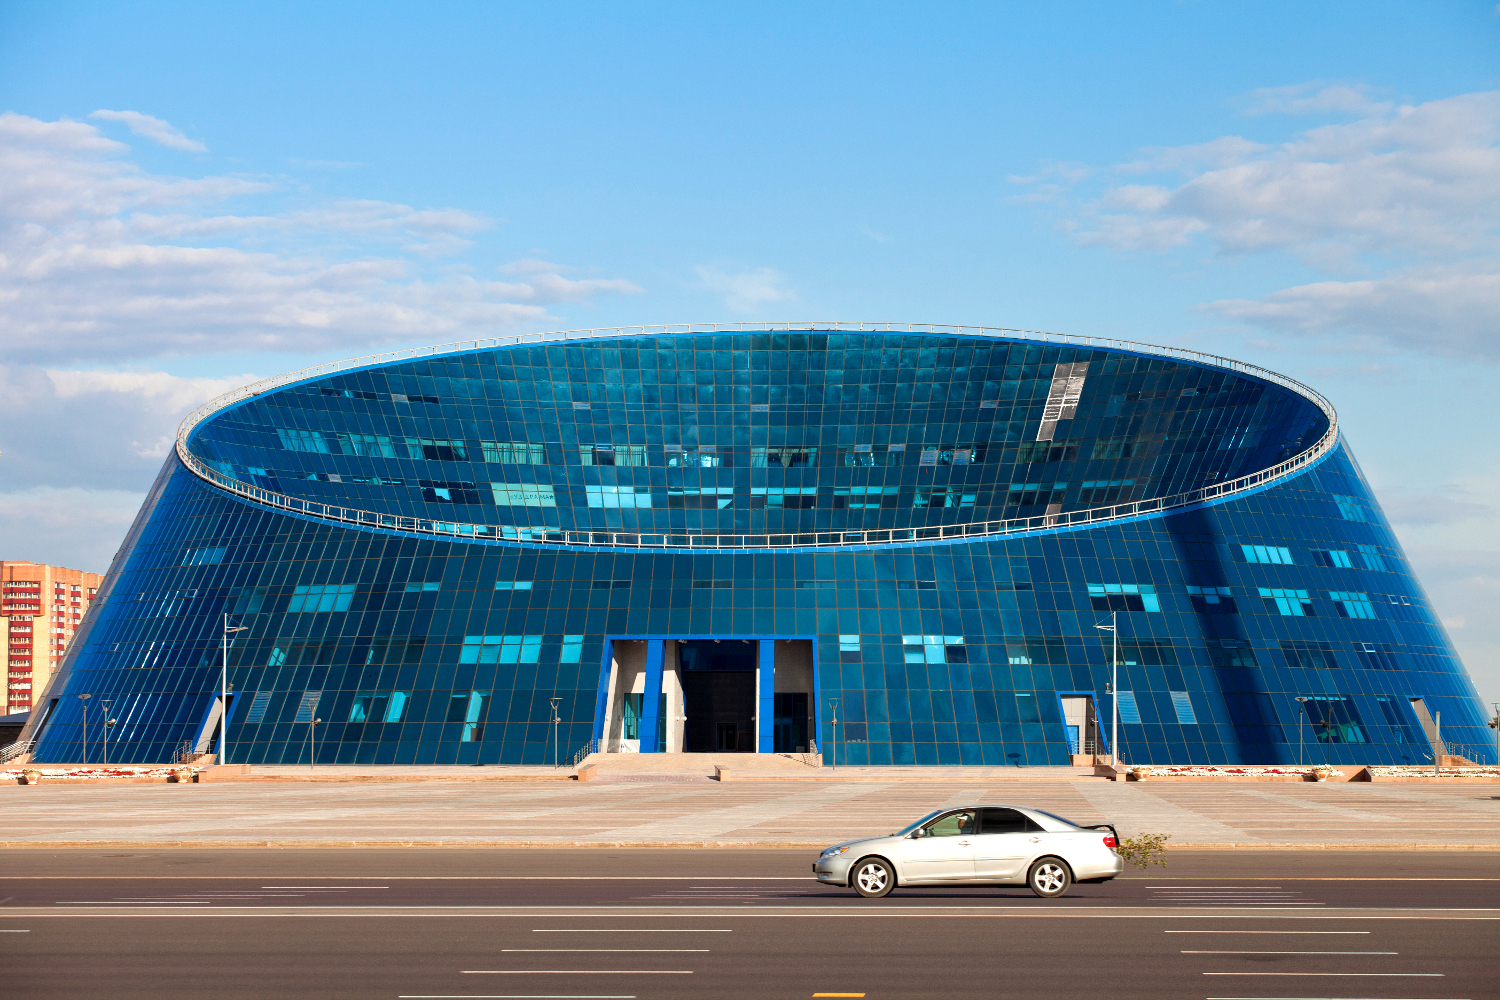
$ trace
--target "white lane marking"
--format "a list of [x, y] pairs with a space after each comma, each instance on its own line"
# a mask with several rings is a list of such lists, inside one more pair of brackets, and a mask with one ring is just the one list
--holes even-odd
[[502, 949], [502, 952], [525, 953], [707, 953], [711, 949]]
[[520, 975], [545, 974], [580, 975], [585, 974], [693, 974], [693, 970], [462, 970], [462, 974], [516, 974]]
[[1286, 930], [1166, 930], [1162, 933], [1171, 934], [1308, 934], [1331, 935], [1367, 935], [1373, 932], [1348, 930], [1332, 931]]
[[401, 995], [400, 1000], [636, 1000], [635, 995]]
[[1190, 886], [1151, 888], [1155, 891], [1178, 891], [1201, 890], [1234, 890], [1249, 889], [1254, 891], [1273, 890], [1283, 888], [1279, 886], [1257, 886], [1253, 887], [1236, 885], [1232, 886], [1209, 886], [1196, 885]]
[[363, 889], [388, 889], [388, 886], [321, 886], [261, 886], [260, 889], [276, 889], [285, 890], [289, 889], [300, 890], [340, 890]]
[[1400, 952], [1388, 951], [1270, 951], [1248, 950], [1182, 950], [1181, 954], [1260, 954], [1283, 955], [1396, 955]]
[[1319, 997], [1210, 997], [1205, 1000], [1468, 1000], [1468, 998], [1341, 998]]
[[0, 933], [27, 933], [32, 932], [28, 929], [0, 929]]
[[167, 906], [198, 905], [211, 905], [209, 900], [113, 900], [107, 901], [69, 900], [67, 901], [56, 901], [58, 905], [144, 905]]
[[1358, 977], [1367, 978], [1371, 977], [1390, 978], [1396, 977], [1403, 978], [1440, 978], [1446, 975], [1437, 973], [1354, 973], [1332, 972], [1203, 972], [1204, 976], [1305, 976], [1328, 977]]
[[587, 929], [566, 928], [568, 929], [533, 929], [533, 933], [731, 933], [733, 929], [659, 929], [625, 928]]

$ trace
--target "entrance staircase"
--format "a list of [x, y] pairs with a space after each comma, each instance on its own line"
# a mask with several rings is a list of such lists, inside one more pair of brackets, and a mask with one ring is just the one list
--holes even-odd
[[804, 775], [817, 773], [821, 766], [821, 756], [812, 754], [692, 753], [602, 753], [594, 752], [578, 762], [579, 767], [594, 766], [599, 778], [606, 780], [693, 780], [710, 779], [716, 775], [716, 766], [732, 768], [735, 773]]

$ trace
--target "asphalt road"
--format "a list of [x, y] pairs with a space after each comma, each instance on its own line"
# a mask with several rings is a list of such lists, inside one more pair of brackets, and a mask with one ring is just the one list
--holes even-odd
[[601, 850], [485, 851], [6, 851], [0, 864], [0, 988], [5, 997], [577, 998], [780, 997], [862, 994], [869, 997], [1042, 997], [1453, 1000], [1500, 996], [1492, 954], [1500, 940], [1500, 852], [1213, 852], [1172, 854], [1167, 865], [1045, 902], [1021, 888], [900, 890], [880, 901], [813, 883], [808, 851]]

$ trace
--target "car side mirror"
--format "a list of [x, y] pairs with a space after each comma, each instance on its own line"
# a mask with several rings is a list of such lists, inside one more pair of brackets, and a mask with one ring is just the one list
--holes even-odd
[[924, 829], [919, 828], [910, 835], [910, 839], [922, 839], [926, 834]]

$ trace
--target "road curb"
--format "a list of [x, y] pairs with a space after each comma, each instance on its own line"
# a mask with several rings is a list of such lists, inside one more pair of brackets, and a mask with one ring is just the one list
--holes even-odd
[[[828, 845], [822, 841], [704, 841], [682, 840], [632, 841], [557, 841], [393, 840], [371, 841], [344, 840], [135, 841], [121, 840], [93, 841], [0, 841], [0, 849], [230, 849], [234, 848], [275, 849], [565, 849], [652, 849], [675, 848], [759, 850], [817, 850]], [[1345, 843], [1174, 842], [1169, 845], [1171, 851], [1364, 851], [1485, 852], [1500, 851], [1500, 844]]]

